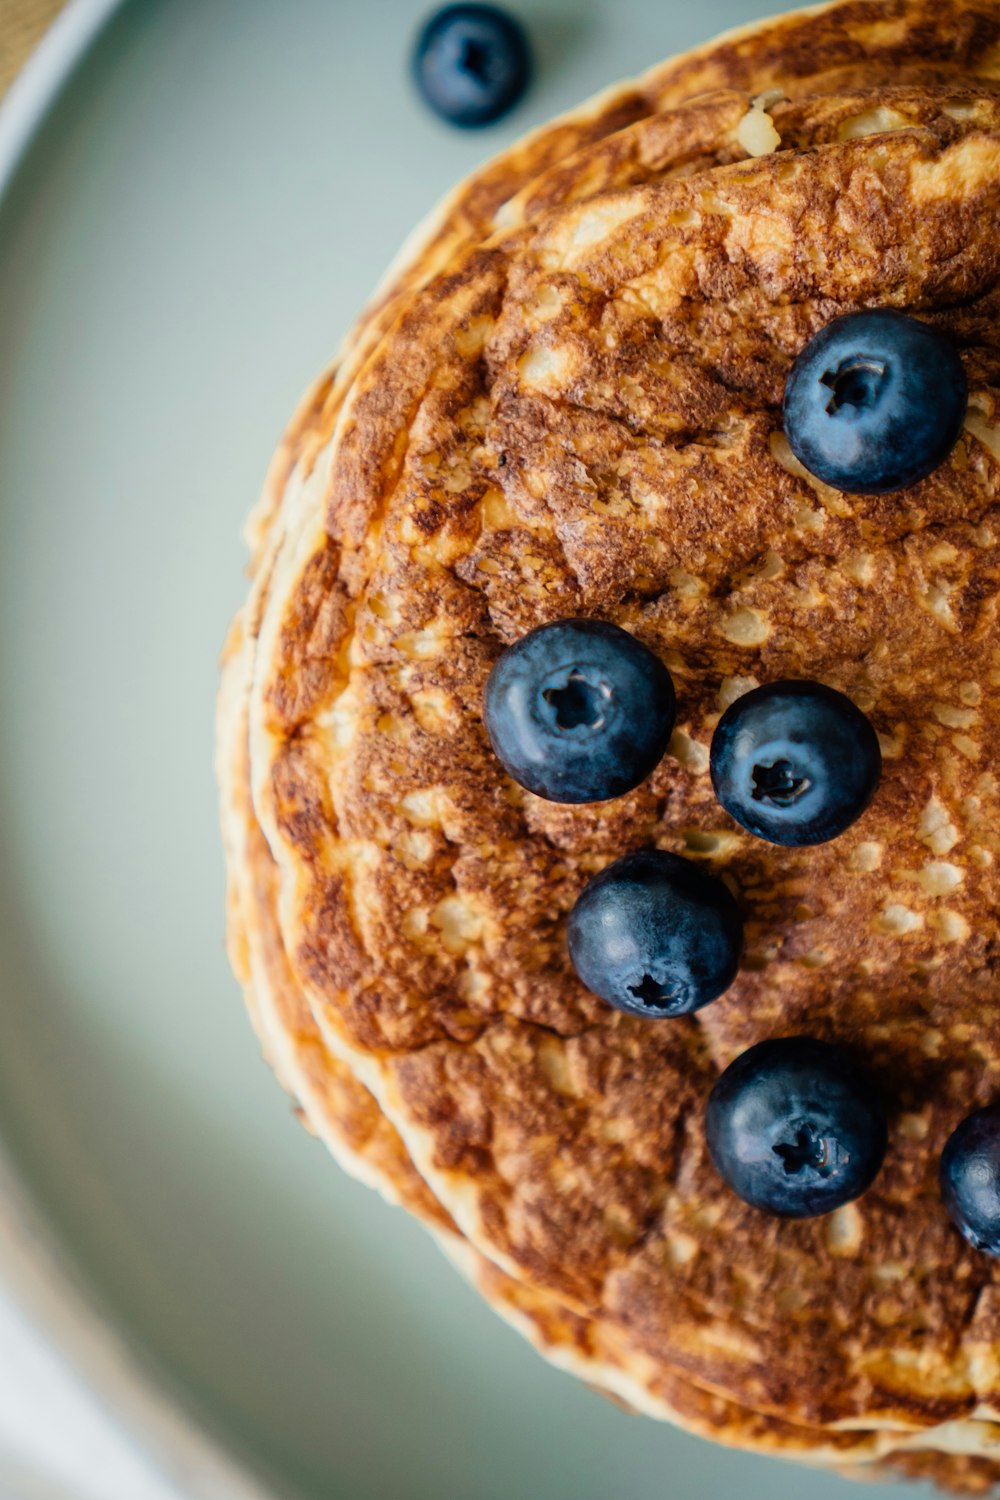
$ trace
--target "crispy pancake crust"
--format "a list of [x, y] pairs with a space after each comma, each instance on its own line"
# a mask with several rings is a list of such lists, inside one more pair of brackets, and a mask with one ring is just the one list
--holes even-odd
[[[782, 24], [671, 71], [708, 87], [826, 75], [771, 112], [783, 149], [752, 164], [741, 160], [738, 130], [748, 99], [727, 93], [629, 124], [612, 140], [582, 141], [568, 167], [549, 164], [500, 216], [501, 229], [482, 249], [451, 254], [377, 310], [336, 399], [292, 437], [273, 487], [285, 540], [260, 611], [252, 738], [256, 809], [277, 862], [276, 899], [297, 982], [327, 1040], [375, 1092], [436, 1196], [487, 1256], [614, 1329], [630, 1348], [746, 1403], [801, 1422], [949, 1420], [995, 1398], [994, 1277], [944, 1222], [932, 1179], [939, 1144], [962, 1112], [991, 1096], [989, 1006], [995, 932], [989, 727], [996, 578], [994, 454], [997, 108], [995, 88], [969, 76], [996, 70], [997, 8], [863, 4]], [[536, 623], [577, 611], [619, 620], [660, 651], [675, 673], [685, 710], [674, 755], [638, 793], [604, 809], [552, 809], [506, 784], [486, 750], [477, 711], [482, 680], [500, 645]], [[907, 307], [942, 323], [961, 345], [975, 393], [967, 437], [943, 471], [901, 496], [864, 502], [807, 482], [784, 447], [776, 412], [785, 370], [800, 344], [837, 311], [875, 302]], [[857, 1045], [890, 1092], [898, 1123], [885, 1178], [861, 1205], [809, 1226], [777, 1226], [721, 1195], [700, 1142], [700, 1109], [715, 1069], [752, 1039], [803, 1028]], [[750, 965], [730, 997], [670, 1033], [605, 1015], [567, 972], [560, 923], [585, 878], [627, 847], [652, 842], [705, 858], [733, 877], [750, 917]], [[852, 693], [884, 732], [888, 774], [876, 805], [858, 829], [823, 851], [752, 848], [710, 801], [703, 749], [722, 704], [753, 680], [814, 674]], [[754, 1272], [725, 1263], [733, 1235], [754, 1236]]]
[[889, 1435], [824, 1433], [742, 1410], [665, 1369], [637, 1380], [630, 1375], [628, 1355], [614, 1340], [543, 1292], [518, 1284], [468, 1246], [413, 1168], [401, 1140], [351, 1070], [327, 1051], [284, 955], [273, 906], [274, 866], [251, 811], [247, 773], [245, 716], [240, 714], [237, 681], [243, 669], [244, 644], [234, 637], [220, 704], [220, 778], [226, 790], [225, 831], [231, 869], [237, 864], [247, 879], [234, 879], [230, 888], [229, 944], [233, 965], [243, 983], [260, 1038], [273, 1068], [302, 1111], [304, 1123], [318, 1135], [347, 1170], [426, 1222], [450, 1258], [495, 1308], [550, 1357], [632, 1407], [735, 1446], [793, 1454], [817, 1463], [872, 1460], [890, 1451]]
[[[678, 108], [697, 94], [729, 89], [746, 95], [777, 87], [792, 95], [808, 88], [851, 88], [859, 79], [870, 86], [911, 78], [933, 84], [963, 82], [971, 72], [994, 77], [997, 72], [995, 21], [988, 8], [969, 8], [957, 0], [914, 8], [899, 0], [896, 4], [817, 6], [742, 28], [685, 55], [656, 65], [640, 78], [612, 86], [592, 100], [530, 134], [486, 164], [444, 198], [401, 249], [372, 300], [345, 341], [335, 365], [312, 385], [283, 437], [261, 497], [248, 523], [247, 536], [256, 560], [286, 483], [298, 461], [310, 466], [331, 436], [344, 391], [401, 309], [409, 293], [441, 272], [458, 252], [488, 236], [502, 214], [512, 221], [524, 211], [513, 206], [534, 182], [561, 168], [562, 187], [575, 190], [580, 178], [573, 165], [575, 155], [643, 120]], [[558, 193], [559, 176], [550, 179], [548, 191]]]
[[[299, 1105], [303, 1122], [320, 1137], [347, 1171], [428, 1222], [445, 1252], [492, 1306], [549, 1359], [629, 1409], [672, 1422], [699, 1435], [735, 1447], [841, 1468], [848, 1464], [863, 1478], [871, 1464], [889, 1465], [936, 1479], [963, 1493], [984, 1493], [996, 1466], [981, 1458], [905, 1451], [909, 1439], [897, 1432], [835, 1432], [796, 1425], [741, 1408], [650, 1362], [637, 1370], [614, 1333], [559, 1306], [553, 1298], [513, 1280], [463, 1242], [414, 1172], [400, 1139], [347, 1067], [328, 1053], [297, 988], [283, 950], [273, 905], [273, 861], [254, 818], [249, 793], [245, 712], [241, 711], [241, 681], [249, 644], [233, 633], [220, 697], [219, 770], [226, 797], [223, 819], [232, 878], [229, 932], [232, 959], [272, 1066]], [[973, 1453], [995, 1441], [992, 1428], [970, 1421], [950, 1435], [953, 1444], [966, 1443]]]
[[[897, 1432], [836, 1432], [797, 1425], [744, 1409], [647, 1360], [638, 1370], [614, 1332], [568, 1311], [546, 1294], [516, 1282], [466, 1244], [413, 1170], [401, 1140], [347, 1066], [329, 1054], [302, 999], [284, 953], [273, 906], [274, 866], [253, 814], [249, 793], [246, 725], [241, 690], [250, 644], [236, 630], [228, 647], [219, 718], [219, 776], [225, 791], [223, 824], [231, 873], [229, 937], [231, 956], [271, 1065], [298, 1104], [303, 1122], [322, 1139], [346, 1170], [429, 1223], [445, 1253], [499, 1313], [552, 1361], [629, 1409], [669, 1421], [699, 1435], [735, 1447], [836, 1467], [896, 1463], [907, 1439]], [[983, 1424], [970, 1423], [963, 1439], [973, 1447], [989, 1437]]]

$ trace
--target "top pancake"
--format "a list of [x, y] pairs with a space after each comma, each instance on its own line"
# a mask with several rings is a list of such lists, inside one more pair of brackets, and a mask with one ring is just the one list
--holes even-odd
[[303, 1118], [347, 1170], [427, 1221], [445, 1250], [495, 1308], [552, 1361], [629, 1406], [727, 1444], [839, 1467], [920, 1461], [927, 1473], [957, 1492], [969, 1478], [984, 1489], [996, 1466], [976, 1456], [994, 1450], [998, 1428], [976, 1418], [907, 1435], [901, 1432], [838, 1431], [804, 1426], [757, 1414], [714, 1396], [652, 1361], [636, 1359], [609, 1328], [566, 1312], [550, 1295], [512, 1280], [460, 1240], [411, 1166], [401, 1142], [370, 1095], [345, 1065], [326, 1051], [285, 958], [274, 910], [274, 867], [249, 803], [244, 681], [252, 640], [236, 629], [228, 651], [220, 702], [218, 745], [231, 899], [229, 930], [230, 950], [269, 1060], [298, 1105]]
[[[314, 484], [291, 484], [282, 501], [285, 536], [261, 623], [251, 745], [256, 810], [278, 864], [282, 937], [326, 1037], [373, 1090], [438, 1198], [486, 1255], [620, 1329], [634, 1345], [750, 1404], [814, 1421], [959, 1415], [995, 1397], [993, 1267], [963, 1247], [936, 1198], [936, 1153], [957, 1118], [992, 1095], [999, 1050], [990, 1010], [996, 928], [993, 615], [998, 588], [993, 441], [1000, 108], [994, 88], [961, 75], [990, 70], [1000, 34], [998, 7], [871, 5], [794, 23], [824, 34], [892, 36], [897, 83], [866, 91], [858, 68], [771, 110], [783, 149], [751, 162], [739, 159], [746, 96], [716, 96], [585, 147], [569, 180], [558, 166], [512, 209], [497, 234], [410, 294], [362, 361]], [[533, 625], [573, 613], [616, 619], [659, 652], [675, 674], [682, 710], [672, 758], [631, 796], [599, 808], [553, 808], [511, 786], [489, 753], [478, 712], [484, 677], [501, 647]], [[835, 313], [868, 304], [903, 306], [941, 324], [960, 345], [975, 395], [969, 433], [937, 475], [900, 495], [867, 501], [816, 487], [797, 473], [780, 436], [780, 390], [794, 353]], [[705, 1157], [700, 1115], [716, 1069], [753, 1040], [800, 1029], [857, 1046], [896, 1107], [884, 1176], [859, 1205], [812, 1224], [776, 1224], [725, 1194]], [[627, 849], [652, 843], [705, 858], [734, 881], [750, 934], [747, 967], [731, 993], [691, 1021], [651, 1025], [612, 1015], [577, 984], [564, 954], [564, 916], [589, 875]], [[711, 800], [705, 746], [722, 705], [750, 683], [790, 675], [816, 676], [852, 694], [885, 735], [886, 778], [870, 813], [843, 838], [819, 850], [778, 851], [741, 835]], [[733, 1265], [738, 1235], [754, 1252]]]
[[[937, 84], [974, 74], [997, 76], [995, 22], [990, 10], [951, 3], [943, 7], [888, 5], [818, 6], [734, 30], [703, 47], [655, 65], [637, 79], [613, 85], [589, 101], [531, 133], [482, 166], [444, 198], [404, 244], [372, 300], [348, 336], [336, 362], [311, 387], [285, 433], [260, 500], [247, 527], [255, 564], [260, 561], [271, 521], [289, 477], [298, 463], [308, 470], [331, 435], [346, 387], [413, 291], [444, 270], [457, 253], [491, 233], [499, 216], [513, 223], [525, 213], [525, 196], [535, 208], [560, 201], [567, 195], [590, 190], [575, 161], [576, 154], [641, 121], [664, 114], [668, 141], [674, 129], [669, 113], [699, 94], [727, 89], [749, 94], [779, 87], [791, 96], [820, 88], [898, 82], [904, 75]], [[672, 169], [689, 167], [698, 154], [674, 150]], [[729, 154], [737, 159], [746, 154], [742, 147], [729, 145]], [[718, 161], [720, 141], [714, 141], [709, 154]], [[661, 167], [671, 158], [661, 149]]]

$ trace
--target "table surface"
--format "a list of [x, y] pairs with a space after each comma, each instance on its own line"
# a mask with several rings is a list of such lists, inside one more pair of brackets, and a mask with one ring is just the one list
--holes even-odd
[[57, 14], [64, 6], [66, 0], [4, 0], [0, 15], [0, 98], [4, 94], [12, 81]]

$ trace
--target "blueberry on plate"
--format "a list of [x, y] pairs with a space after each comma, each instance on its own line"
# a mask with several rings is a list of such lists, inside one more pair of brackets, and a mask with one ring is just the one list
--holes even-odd
[[579, 978], [592, 992], [620, 1010], [650, 1018], [674, 1017], [696, 1011], [722, 994], [736, 977], [742, 946], [742, 925], [735, 900], [723, 882], [682, 857], [651, 849], [627, 855], [606, 868], [585, 887], [570, 914], [567, 937], [570, 956]]
[[877, 788], [881, 770], [881, 755], [877, 735], [869, 720], [846, 696], [820, 683], [792, 680], [767, 684], [737, 699], [726, 711], [714, 732], [710, 755], [710, 771], [715, 792], [723, 808], [749, 832], [772, 843], [787, 846], [815, 845], [836, 837], [861, 815]]
[[950, 1216], [967, 1241], [976, 1249], [1000, 1257], [1000, 1105], [995, 1104], [971, 1114], [960, 1123], [945, 1145], [940, 1162], [940, 1183], [943, 1200]]
[[496, 6], [485, 4], [456, 4], [445, 7], [428, 18], [417, 39], [413, 59], [413, 68], [419, 91], [434, 111], [456, 126], [475, 128], [493, 123], [510, 110], [524, 94], [531, 75], [531, 55], [526, 33], [518, 21]]
[[951, 453], [962, 427], [968, 399], [967, 379], [956, 350], [943, 335], [925, 323], [890, 309], [873, 309], [840, 316], [829, 323], [800, 352], [785, 385], [784, 426], [788, 443], [802, 464], [821, 481], [842, 491], [870, 494], [899, 490], [929, 475]]
[[670, 674], [659, 659], [629, 633], [610, 623], [588, 619], [569, 619], [536, 628], [503, 652], [488, 677], [484, 697], [484, 720], [493, 749], [511, 778], [538, 796], [561, 803], [585, 803], [615, 798], [634, 788], [654, 769], [666, 750], [675, 719], [675, 694]]
[[706, 1139], [715, 1167], [730, 1189], [750, 1205], [780, 1217], [801, 1218], [822, 1215], [856, 1198], [868, 1188], [882, 1164], [888, 1139], [885, 1113], [869, 1082], [841, 1048], [809, 1037], [790, 1037], [760, 1042], [741, 1055], [723, 1072], [711, 1091], [706, 1112]]

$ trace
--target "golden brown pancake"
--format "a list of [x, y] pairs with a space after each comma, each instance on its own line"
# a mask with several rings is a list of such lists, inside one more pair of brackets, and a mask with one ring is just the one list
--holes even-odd
[[[892, 84], [911, 78], [938, 84], [999, 75], [993, 17], [988, 9], [950, 3], [905, 8], [902, 4], [818, 6], [740, 28], [698, 49], [656, 65], [640, 78], [615, 85], [505, 150], [447, 195], [405, 243], [372, 300], [345, 341], [336, 365], [314, 382], [288, 427], [247, 532], [254, 552], [280, 501], [283, 486], [297, 461], [310, 466], [330, 436], [345, 388], [403, 305], [409, 292], [439, 274], [459, 250], [488, 236], [501, 213], [511, 220], [524, 211], [515, 201], [541, 179], [549, 203], [579, 189], [581, 174], [573, 167], [576, 155], [639, 122], [670, 113], [697, 95], [732, 89], [745, 97], [780, 88], [792, 97], [817, 87]], [[661, 170], [687, 170], [697, 151], [681, 143], [672, 157], [661, 154]]]
[[[246, 726], [240, 711], [240, 676], [245, 667], [247, 643], [236, 634], [231, 644], [220, 703], [220, 775], [227, 792], [225, 824], [231, 872], [248, 878], [232, 880], [230, 934], [233, 963], [244, 987], [262, 1042], [280, 1079], [301, 1105], [302, 1117], [348, 1171], [429, 1222], [446, 1253], [497, 1311], [552, 1361], [621, 1403], [727, 1445], [839, 1467], [849, 1464], [863, 1478], [871, 1464], [917, 1464], [929, 1474], [928, 1459], [941, 1482], [965, 1479], [967, 1470], [979, 1484], [991, 1466], [983, 1460], [906, 1451], [906, 1444], [925, 1440], [894, 1432], [833, 1432], [780, 1421], [727, 1402], [664, 1368], [634, 1371], [618, 1340], [597, 1324], [566, 1311], [553, 1298], [513, 1280], [463, 1242], [414, 1173], [401, 1141], [351, 1071], [327, 1053], [298, 991], [283, 951], [273, 906], [273, 862], [254, 819], [247, 780]], [[967, 1423], [950, 1438], [973, 1448], [996, 1441], [984, 1424]]]
[[[533, 186], [518, 183], [491, 239], [473, 215], [377, 309], [339, 381], [324, 387], [281, 461], [259, 532], [279, 539], [249, 624], [255, 645], [251, 753], [255, 808], [274, 864], [273, 905], [300, 1003], [397, 1129], [417, 1198], [428, 1190], [485, 1257], [616, 1340], [633, 1364], [681, 1372], [740, 1408], [803, 1424], [955, 1422], [996, 1400], [993, 1268], [961, 1243], [936, 1198], [936, 1157], [948, 1129], [991, 1092], [990, 998], [995, 934], [990, 740], [996, 576], [994, 439], [997, 119], [998, 8], [855, 4], [783, 23], [660, 71], [676, 91], [612, 136], [575, 137], [567, 164], [543, 153]], [[631, 797], [600, 808], [553, 808], [511, 786], [489, 754], [478, 713], [483, 679], [500, 648], [533, 624], [577, 612], [619, 620], [660, 652], [677, 680], [683, 712], [670, 759]], [[836, 312], [873, 304], [905, 307], [943, 326], [961, 347], [975, 395], [965, 440], [938, 474], [903, 494], [868, 501], [824, 489], [798, 471], [780, 434], [780, 391], [793, 354]], [[861, 1204], [806, 1225], [771, 1222], [727, 1196], [705, 1160], [700, 1111], [717, 1068], [754, 1039], [795, 1029], [838, 1038], [862, 1051], [896, 1106], [887, 1171]], [[731, 993], [696, 1019], [662, 1028], [612, 1015], [580, 988], [565, 959], [562, 923], [585, 879], [625, 849], [653, 843], [703, 858], [731, 877], [748, 914], [749, 964]], [[782, 851], [755, 843], [727, 822], [707, 787], [705, 745], [721, 706], [756, 680], [810, 674], [850, 692], [882, 730], [888, 770], [876, 803], [856, 829], [824, 850]], [[768, 105], [779, 147], [756, 158], [762, 110], [737, 92], [751, 79], [795, 95]], [[729, 1265], [728, 1245], [753, 1240], [753, 1269]], [[676, 104], [691, 79], [730, 92]]]
[[[247, 644], [236, 631], [230, 645], [220, 703], [220, 777], [227, 792], [224, 823], [232, 879], [229, 933], [232, 959], [272, 1066], [299, 1105], [304, 1123], [320, 1137], [347, 1171], [428, 1222], [445, 1252], [497, 1311], [551, 1360], [620, 1403], [731, 1446], [833, 1466], [895, 1463], [909, 1439], [895, 1432], [833, 1432], [780, 1421], [727, 1402], [665, 1368], [635, 1370], [614, 1333], [561, 1307], [551, 1296], [517, 1282], [466, 1245], [414, 1172], [399, 1138], [349, 1069], [326, 1051], [308, 1010], [303, 1004], [283, 950], [273, 905], [273, 862], [254, 819], [249, 797], [246, 726], [240, 711], [240, 677], [246, 666]], [[971, 1425], [963, 1440], [972, 1444], [982, 1441], [985, 1429]]]

